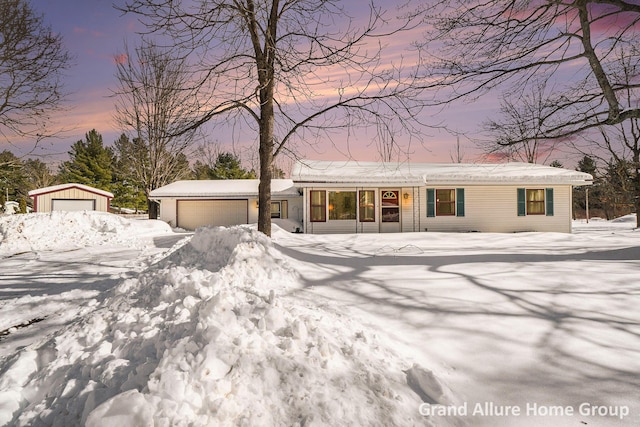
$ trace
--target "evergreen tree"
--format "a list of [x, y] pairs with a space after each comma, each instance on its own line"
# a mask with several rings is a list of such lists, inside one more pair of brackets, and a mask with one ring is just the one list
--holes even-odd
[[594, 214], [598, 215], [603, 212], [602, 200], [602, 187], [597, 168], [596, 161], [591, 157], [586, 155], [578, 162], [576, 170], [591, 174], [593, 177], [593, 184], [589, 186], [577, 186], [573, 188], [574, 216], [575, 218], [580, 211], [580, 217], [582, 212], [586, 212], [587, 206], [587, 190], [588, 192], [588, 200], [590, 213], [590, 217]]
[[0, 151], [0, 191], [5, 195], [5, 201], [17, 201], [21, 198], [27, 198], [28, 196], [29, 187], [27, 183], [27, 178], [24, 171], [22, 161], [8, 150]]
[[623, 159], [611, 159], [608, 163], [601, 183], [602, 189], [602, 193], [603, 205], [607, 219], [612, 219], [630, 213], [634, 200], [634, 183], [632, 177], [632, 171], [631, 164], [627, 161]]
[[256, 177], [254, 172], [245, 170], [241, 165], [240, 159], [236, 155], [226, 152], [228, 153], [221, 153], [217, 158], [213, 170], [213, 179], [255, 179]]
[[112, 182], [112, 170], [114, 162], [114, 155], [112, 151], [109, 147], [104, 147], [102, 136], [94, 129], [85, 135], [85, 141], [80, 140], [76, 142], [69, 153], [70, 160], [62, 163], [60, 167], [60, 180], [63, 182], [84, 184], [105, 190], [110, 190]]
[[144, 190], [145, 186], [144, 182], [148, 166], [144, 166], [140, 168], [136, 168], [136, 164], [149, 165], [148, 153], [144, 144], [139, 144], [135, 139], [133, 142], [123, 133], [114, 143], [115, 151], [117, 155], [114, 163], [112, 191], [114, 195], [112, 203], [113, 206], [145, 211], [148, 207], [147, 200]]
[[171, 153], [166, 150], [158, 148], [152, 152], [148, 144], [139, 138], [130, 139], [123, 133], [114, 145], [117, 155], [115, 163], [117, 171], [116, 180], [123, 187], [115, 190], [123, 192], [118, 196], [126, 199], [125, 203], [133, 203], [137, 204], [140, 200], [140, 191], [146, 200], [150, 218], [157, 218], [156, 204], [148, 201], [149, 193], [153, 190], [177, 180], [188, 178], [190, 174], [188, 159], [184, 153]]
[[192, 169], [192, 175], [195, 180], [207, 180], [212, 179], [213, 172], [213, 168], [199, 160], [196, 160]]
[[228, 152], [224, 152], [217, 155], [214, 165], [207, 165], [199, 160], [195, 162], [192, 173], [195, 179], [211, 179], [215, 180], [228, 179], [255, 179], [256, 175], [254, 171], [248, 171], [242, 167], [240, 159], [234, 154]]
[[553, 160], [549, 165], [549, 166], [559, 168], [563, 168], [563, 166], [561, 162], [557, 160]]

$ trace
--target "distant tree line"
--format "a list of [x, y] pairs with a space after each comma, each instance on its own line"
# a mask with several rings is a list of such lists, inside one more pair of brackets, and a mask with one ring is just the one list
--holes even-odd
[[212, 153], [201, 147], [197, 162], [190, 166], [187, 156], [181, 152], [176, 154], [164, 153], [165, 157], [176, 157], [171, 159], [165, 159], [165, 163], [174, 165], [161, 173], [154, 173], [150, 159], [148, 145], [137, 140], [130, 140], [124, 133], [110, 146], [106, 146], [100, 133], [94, 129], [85, 134], [85, 138], [74, 143], [69, 152], [69, 160], [62, 162], [55, 172], [47, 164], [38, 159], [20, 159], [8, 150], [0, 152], [0, 182], [1, 188], [0, 207], [3, 208], [7, 200], [17, 201], [21, 206], [21, 212], [27, 212], [27, 205], [32, 203], [27, 193], [35, 189], [63, 183], [79, 183], [111, 192], [115, 195], [111, 204], [115, 207], [138, 211], [148, 211], [151, 205], [148, 199], [150, 191], [177, 180], [186, 179], [202, 180], [231, 179], [256, 179], [256, 173], [243, 167], [240, 159], [236, 154], [227, 152]]
[[624, 159], [611, 159], [600, 166], [593, 157], [586, 155], [578, 162], [577, 170], [591, 174], [594, 178], [593, 185], [573, 187], [574, 218], [586, 218], [587, 196], [589, 207], [589, 217], [600, 217], [608, 220], [622, 216], [636, 211], [637, 195], [637, 171], [633, 163]]

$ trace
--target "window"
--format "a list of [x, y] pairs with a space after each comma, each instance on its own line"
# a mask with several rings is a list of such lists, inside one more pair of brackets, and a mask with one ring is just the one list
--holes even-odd
[[326, 222], [326, 191], [310, 191], [310, 222]]
[[518, 206], [518, 216], [535, 215], [541, 215], [554, 216], [554, 205], [553, 188], [539, 189], [531, 189], [517, 188]]
[[543, 215], [545, 212], [545, 194], [543, 189], [526, 189], [526, 205], [528, 215]]
[[436, 216], [455, 215], [455, 190], [451, 189], [436, 189]]
[[271, 202], [271, 218], [280, 218], [280, 202]]
[[400, 217], [399, 202], [399, 191], [383, 190], [381, 194], [382, 204], [382, 209], [381, 222], [399, 222]]
[[465, 193], [464, 188], [448, 189], [439, 189], [427, 188], [427, 217], [446, 216], [450, 216], [465, 217]]
[[356, 220], [356, 191], [329, 191], [329, 220]]
[[280, 201], [275, 201], [271, 203], [271, 218], [280, 218], [284, 219], [288, 218], [288, 201], [284, 200]]
[[375, 222], [375, 192], [372, 190], [363, 190], [359, 192], [359, 222]]

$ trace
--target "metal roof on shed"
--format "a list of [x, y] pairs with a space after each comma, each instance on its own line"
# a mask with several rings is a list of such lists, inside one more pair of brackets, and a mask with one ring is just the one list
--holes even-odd
[[104, 196], [108, 198], [112, 198], [115, 196], [113, 194], [107, 191], [99, 189], [85, 185], [77, 183], [66, 183], [57, 185], [45, 187], [29, 191], [28, 195], [31, 197], [54, 192], [67, 190], [72, 188], [76, 188], [92, 193]]

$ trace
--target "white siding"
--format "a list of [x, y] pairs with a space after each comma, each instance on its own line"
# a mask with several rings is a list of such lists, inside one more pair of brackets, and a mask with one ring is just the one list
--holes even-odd
[[[561, 186], [531, 186], [526, 188], [554, 188], [554, 216], [537, 215], [517, 216], [517, 189], [521, 186], [471, 186], [465, 187], [465, 217], [447, 216], [427, 218], [426, 213], [426, 187], [420, 190], [424, 192], [420, 222], [420, 231], [470, 231], [493, 232], [517, 232], [536, 231], [571, 232], [571, 185]], [[428, 187], [432, 188], [453, 188], [451, 187]]]
[[294, 198], [290, 198], [286, 199], [288, 202], [288, 218], [302, 223], [303, 219], [303, 201], [302, 197], [296, 197]]
[[[538, 185], [526, 187], [515, 185], [477, 186], [429, 186], [428, 188], [465, 188], [465, 217], [453, 216], [427, 217], [427, 199], [426, 195], [427, 187], [405, 187], [401, 189], [401, 232], [423, 231], [482, 232], [520, 232], [535, 231], [558, 232], [571, 232], [571, 185]], [[361, 189], [317, 187], [315, 188], [305, 188], [303, 201], [305, 209], [304, 220], [304, 232], [318, 234], [333, 233], [376, 233], [380, 231], [380, 188], [363, 188], [376, 191], [376, 222], [362, 223], [355, 221], [333, 221], [319, 222], [309, 222], [309, 194], [310, 190], [331, 191], [352, 191]], [[554, 188], [554, 216], [538, 215], [517, 216], [517, 188]], [[409, 194], [408, 198], [404, 200], [404, 193]]]
[[160, 220], [167, 222], [171, 227], [177, 227], [177, 211], [176, 209], [177, 205], [177, 201], [174, 197], [170, 199], [163, 199], [160, 203]]
[[[401, 210], [402, 232], [408, 232], [419, 231], [419, 227], [420, 189], [415, 187], [411, 187], [407, 188], [403, 188], [401, 192], [401, 203], [402, 207]], [[403, 198], [405, 194], [409, 195], [407, 199]]]

